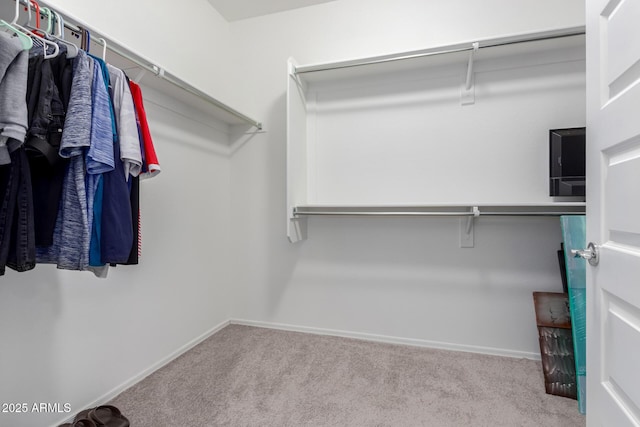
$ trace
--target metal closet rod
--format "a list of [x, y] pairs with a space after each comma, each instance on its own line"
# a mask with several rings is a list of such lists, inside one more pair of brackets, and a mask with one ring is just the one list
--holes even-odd
[[475, 216], [474, 212], [426, 212], [404, 211], [325, 211], [294, 211], [294, 216]]
[[[119, 47], [116, 43], [108, 40], [106, 44], [108, 49], [113, 52], [131, 62], [176, 86], [202, 99], [260, 130], [262, 130], [262, 123], [257, 121], [230, 107], [191, 85], [169, 73], [164, 69], [136, 54], [131, 53], [127, 49]], [[99, 32], [76, 19], [58, 11], [57, 9], [53, 8], [54, 12], [62, 16], [64, 20], [64, 25], [66, 29], [75, 32], [81, 32], [80, 26], [86, 29], [92, 34], [91, 41], [104, 46], [103, 42], [97, 37], [93, 37], [93, 34], [101, 34]], [[16, 0], [26, 6], [32, 7], [28, 0]], [[37, 3], [46, 4], [46, 2], [40, 1]], [[71, 24], [69, 21], [75, 22], [76, 25]]]
[[565, 210], [560, 210], [538, 211], [534, 210], [492, 211], [483, 211], [477, 208], [467, 211], [376, 211], [334, 210], [301, 210], [294, 208], [293, 217], [306, 216], [446, 216], [466, 217], [489, 216], [550, 216], [573, 215], [584, 215], [584, 207], [573, 210], [569, 209]]
[[414, 212], [410, 211], [404, 212], [371, 212], [337, 211], [333, 212], [326, 211], [322, 212], [295, 212], [293, 216], [453, 216], [462, 217], [466, 216], [550, 216], [573, 215], [583, 215], [583, 212], [570, 211], [564, 212], [482, 212], [478, 215], [476, 215], [472, 212]]
[[526, 42], [540, 41], [575, 36], [585, 34], [585, 26], [579, 26], [563, 29], [546, 31], [493, 39], [480, 40], [475, 42], [461, 43], [453, 45], [404, 53], [387, 55], [326, 64], [295, 67], [295, 74], [301, 74], [332, 70], [370, 65], [403, 60], [468, 51], [474, 50], [473, 44], [478, 43], [478, 49], [502, 46]]

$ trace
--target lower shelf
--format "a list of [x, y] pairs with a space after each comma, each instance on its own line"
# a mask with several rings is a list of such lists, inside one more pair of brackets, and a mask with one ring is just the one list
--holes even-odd
[[517, 205], [376, 205], [307, 205], [295, 206], [292, 211], [292, 216], [328, 215], [397, 216], [478, 216], [482, 215], [503, 216], [553, 216], [577, 214], [584, 214], [586, 205], [584, 202], [569, 203], [539, 204], [527, 205], [523, 204]]
[[461, 235], [465, 236], [462, 240], [466, 242], [473, 233], [473, 218], [481, 216], [544, 216], [585, 215], [586, 202], [559, 202], [544, 204], [519, 204], [507, 205], [493, 204], [427, 205], [298, 205], [290, 208], [289, 217], [288, 237], [291, 242], [295, 242], [306, 239], [307, 231], [306, 218], [310, 216], [383, 216], [401, 217], [407, 216], [444, 217], [442, 216], [467, 218], [467, 222], [461, 225]]

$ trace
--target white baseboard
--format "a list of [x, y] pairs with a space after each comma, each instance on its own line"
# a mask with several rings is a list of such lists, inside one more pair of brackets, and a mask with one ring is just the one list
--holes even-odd
[[397, 344], [428, 348], [476, 353], [508, 357], [517, 358], [523, 358], [535, 360], [541, 360], [540, 353], [518, 351], [498, 348], [458, 344], [426, 340], [398, 337], [374, 334], [328, 329], [276, 323], [260, 321], [256, 321], [232, 318], [229, 323], [233, 324], [306, 333], [334, 336], [386, 343]]
[[[105, 404], [127, 389], [139, 382], [151, 374], [177, 358], [230, 324], [230, 320], [226, 320], [198, 337], [195, 338], [172, 353], [168, 355], [138, 374], [91, 402], [83, 406], [85, 408], [90, 408]], [[50, 427], [55, 427], [63, 423], [72, 422], [75, 413], [68, 418], [55, 423]]]

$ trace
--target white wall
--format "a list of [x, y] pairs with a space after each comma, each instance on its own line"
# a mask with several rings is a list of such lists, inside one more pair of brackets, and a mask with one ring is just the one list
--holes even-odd
[[285, 226], [285, 112], [286, 60], [291, 56], [304, 65], [425, 48], [474, 39], [584, 24], [582, 1], [473, 1], [427, 2], [416, 0], [343, 0], [317, 6], [233, 23], [231, 29], [242, 103], [264, 121], [267, 132], [237, 152], [232, 159], [232, 208], [239, 253], [234, 280], [235, 296], [234, 317], [258, 324], [266, 324], [431, 345], [440, 345], [533, 357], [539, 353], [531, 293], [535, 290], [562, 290], [555, 252], [561, 239], [558, 219], [504, 218], [478, 220], [475, 249], [458, 248], [458, 220], [430, 219], [310, 218], [308, 240], [296, 245], [287, 244]]
[[[155, 178], [141, 183], [143, 254], [139, 266], [120, 266], [111, 270], [106, 280], [97, 279], [89, 272], [58, 271], [54, 266], [38, 265], [35, 270], [19, 274], [9, 270], [0, 280], [0, 403], [27, 403], [70, 403], [73, 414], [98, 400], [102, 402], [122, 386], [140, 377], [178, 351], [230, 318], [230, 269], [228, 264], [230, 183], [228, 137], [217, 124], [191, 120], [152, 103], [146, 103], [152, 133], [163, 172]], [[221, 88], [226, 86], [227, 61], [211, 58], [206, 65], [196, 53], [198, 47], [194, 45], [181, 56], [175, 55], [175, 46], [189, 46], [198, 32], [198, 28], [173, 34], [162, 29], [169, 28], [174, 17], [189, 9], [193, 14], [190, 22], [200, 26], [203, 34], [215, 36], [209, 45], [225, 50], [228, 43], [228, 28], [205, 1], [179, 2], [121, 2], [57, 1], [53, 6], [69, 12], [91, 25], [178, 73], [198, 86], [206, 86], [211, 75]], [[25, 427], [55, 425], [71, 414], [0, 414], [0, 426]], [[142, 18], [142, 6], [150, 7], [159, 14], [147, 21]], [[183, 106], [169, 100], [165, 105], [188, 115]], [[143, 87], [145, 95], [152, 94]]]
[[[475, 55], [474, 76], [475, 103], [461, 106], [461, 87], [466, 78], [468, 52], [435, 70], [424, 67], [391, 75], [363, 76], [362, 68], [357, 69], [359, 77], [310, 85], [306, 98], [309, 102], [306, 123], [303, 119], [292, 125], [307, 124], [309, 131], [306, 140], [308, 158], [302, 161], [308, 165], [308, 195], [301, 204], [376, 205], [405, 204], [506, 204], [553, 203], [549, 194], [548, 147], [549, 129], [585, 126], [585, 81], [584, 36], [571, 38], [571, 45], [561, 48], [556, 46], [567, 39], [510, 46], [506, 57], [493, 54], [498, 48], [484, 49]], [[305, 144], [305, 138], [292, 139], [291, 144]], [[450, 55], [426, 58], [432, 63]]]
[[[38, 266], [35, 271], [19, 274], [10, 271], [0, 282], [0, 402], [70, 402], [74, 413], [149, 370], [228, 318], [393, 337], [420, 342], [441, 342], [461, 348], [488, 347], [528, 355], [538, 352], [530, 291], [560, 288], [555, 252], [559, 239], [559, 227], [555, 219], [480, 219], [476, 231], [476, 249], [457, 249], [457, 221], [449, 219], [310, 219], [310, 239], [299, 245], [288, 244], [285, 228], [285, 111], [286, 58], [293, 56], [304, 64], [421, 48], [475, 38], [583, 23], [581, 0], [512, 2], [508, 0], [431, 2], [412, 0], [344, 0], [228, 25], [204, 0], [183, 2], [54, 0], [50, 5], [74, 16], [195, 85], [265, 123], [266, 133], [258, 133], [228, 160], [225, 135], [207, 125], [169, 112], [155, 104], [147, 106], [163, 173], [142, 185], [144, 255], [140, 266], [113, 269], [107, 280], [94, 279], [89, 273], [59, 271], [50, 266]], [[15, 426], [49, 425], [63, 418], [64, 414], [0, 415], [0, 424]], [[176, 18], [188, 25], [175, 27]]]
[[[199, 89], [212, 94], [222, 102], [231, 103], [234, 97], [234, 86], [229, 84], [231, 65], [228, 60], [230, 53], [229, 25], [215, 9], [205, 0], [165, 1], [143, 0], [134, 1], [118, 0], [52, 0], [46, 3], [68, 16], [76, 17], [112, 40], [127, 47], [175, 75], [179, 76]], [[99, 52], [101, 47], [96, 44], [91, 51]]]

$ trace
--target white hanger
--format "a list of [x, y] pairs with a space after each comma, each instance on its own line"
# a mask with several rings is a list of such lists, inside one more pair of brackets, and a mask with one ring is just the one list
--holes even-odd
[[100, 40], [103, 45], [102, 57], [103, 61], [106, 61], [106, 55], [107, 45], [107, 41], [103, 38], [98, 38], [98, 40]]
[[[45, 59], [55, 58], [59, 53], [59, 47], [56, 43], [45, 38], [39, 36], [31, 31], [31, 37], [37, 41], [41, 41], [43, 45], [43, 49], [44, 53], [43, 55]], [[48, 47], [53, 48], [53, 51], [50, 55], [48, 52]]]

